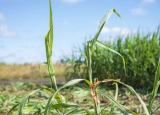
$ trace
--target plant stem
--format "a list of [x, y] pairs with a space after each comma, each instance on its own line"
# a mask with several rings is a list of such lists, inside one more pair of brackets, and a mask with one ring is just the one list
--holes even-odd
[[50, 52], [49, 45], [49, 41], [47, 40], [45, 40], [46, 50], [47, 64], [48, 69], [50, 76], [50, 80], [51, 78], [52, 85], [55, 91], [57, 91], [57, 86], [56, 82], [55, 75], [53, 67], [53, 65], [51, 57], [51, 53], [48, 52]]
[[92, 74], [91, 63], [92, 59], [91, 61], [91, 54], [92, 56], [91, 51], [91, 44], [89, 40], [87, 43], [88, 57], [87, 55], [88, 61], [88, 70], [89, 78], [91, 85], [93, 83], [92, 80]]
[[[92, 79], [92, 70], [91, 66], [92, 60], [91, 47], [91, 41], [88, 41], [87, 43], [87, 47], [88, 57], [87, 55], [88, 61], [88, 71], [90, 83], [93, 84]], [[95, 112], [96, 115], [98, 115], [97, 106], [96, 102], [93, 98], [94, 102]]]

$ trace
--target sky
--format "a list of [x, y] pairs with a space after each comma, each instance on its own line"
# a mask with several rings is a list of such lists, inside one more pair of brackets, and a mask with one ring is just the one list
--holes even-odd
[[[114, 14], [111, 17], [108, 22], [105, 26], [99, 38], [98, 39], [102, 41], [108, 40], [111, 41], [117, 36], [126, 36], [129, 34], [134, 34], [140, 29], [144, 31], [151, 32], [157, 29], [160, 22], [160, 0], [51, 0], [52, 5], [53, 19], [54, 42], [53, 43], [53, 54], [52, 59], [54, 63], [58, 62], [65, 55], [71, 55], [72, 50], [73, 46], [80, 46], [87, 40], [93, 38], [98, 28], [100, 20], [105, 13], [111, 9], [115, 9], [121, 16], [123, 20], [122, 20]], [[0, 0], [0, 63], [12, 64], [37, 63], [46, 62], [45, 47], [44, 38], [49, 29], [49, 0]]]

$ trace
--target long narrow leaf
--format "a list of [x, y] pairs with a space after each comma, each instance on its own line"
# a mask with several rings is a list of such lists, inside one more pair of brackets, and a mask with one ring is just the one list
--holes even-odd
[[[142, 105], [144, 110], [146, 114], [146, 115], [150, 115], [145, 103], [144, 102], [141, 98], [136, 92], [133, 88], [133, 87], [130, 86], [119, 81], [115, 80], [112, 81], [114, 81], [119, 83], [125, 86], [134, 94], [135, 94], [135, 95], [139, 100]], [[104, 81], [106, 80], [102, 81], [102, 82], [106, 82]], [[109, 79], [111, 80], [113, 79]], [[107, 81], [109, 81], [108, 79]]]
[[91, 47], [93, 47], [93, 46], [98, 38], [103, 28], [108, 21], [113, 12], [122, 19], [121, 17], [115, 9], [111, 9], [108, 13], [108, 15], [106, 21], [104, 21], [105, 17], [107, 13], [104, 14], [100, 22], [99, 28], [93, 40], [92, 41]]
[[66, 87], [68, 87], [78, 83], [79, 82], [85, 80], [83, 79], [74, 79], [76, 80], [72, 80], [67, 83], [64, 85], [53, 94], [50, 98], [45, 109], [44, 115], [48, 115], [49, 113], [50, 105], [52, 104], [53, 100], [60, 90]]
[[7, 114], [5, 115], [10, 115], [11, 111], [15, 109], [19, 104], [19, 103], [15, 105], [7, 112]]
[[155, 114], [156, 111], [160, 109], [160, 106], [159, 106], [151, 113], [152, 114], [150, 115]]
[[60, 104], [56, 104], [52, 105], [52, 107], [57, 109], [64, 108], [79, 107], [78, 105], [69, 104], [63, 103]]
[[158, 90], [159, 84], [160, 70], [160, 57], [159, 60], [157, 68], [155, 77], [153, 90], [150, 98], [149, 105], [149, 112], [151, 113], [152, 106], [156, 96]]
[[[115, 100], [116, 102], [118, 98], [118, 85], [119, 84], [115, 83], [116, 87]], [[115, 105], [113, 104], [111, 108], [111, 115], [112, 115], [113, 111], [114, 111]]]
[[121, 111], [124, 115], [128, 115], [128, 114], [122, 106], [116, 101], [111, 97], [108, 95], [100, 91], [96, 92], [104, 96], [114, 103]]
[[27, 100], [30, 96], [39, 91], [39, 89], [33, 91], [23, 98], [19, 106], [18, 113], [18, 115], [22, 115], [23, 113], [23, 107], [24, 107]]
[[124, 66], [124, 70], [126, 74], [125, 64], [125, 60], [121, 54], [114, 50], [110, 48], [105, 44], [100, 42], [100, 41], [97, 40], [95, 43], [100, 46], [104, 48], [105, 49], [117, 54], [122, 58]]
[[51, 1], [49, 0], [50, 12], [50, 30], [51, 28], [50, 37], [50, 49], [52, 55], [53, 40], [53, 25], [52, 18], [52, 14]]
[[105, 23], [107, 23], [109, 19], [113, 12], [122, 19], [121, 17], [115, 9], [111, 9], [108, 13], [107, 19], [106, 19]]
[[100, 22], [99, 28], [101, 28], [102, 24], [104, 23], [104, 19], [105, 19], [107, 13], [105, 13], [102, 18]]
[[[69, 95], [71, 87], [70, 87], [67, 92], [67, 93], [65, 100], [66, 105], [68, 103]], [[67, 109], [65, 109], [65, 114], [67, 111]]]
[[86, 109], [84, 109], [87, 114], [88, 115], [92, 115], [92, 113]]
[[75, 108], [63, 115], [68, 115], [76, 111], [79, 107], [78, 107], [76, 108]]

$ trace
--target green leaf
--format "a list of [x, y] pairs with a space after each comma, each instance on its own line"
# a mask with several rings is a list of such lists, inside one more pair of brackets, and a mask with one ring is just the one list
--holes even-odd
[[146, 114], [146, 115], [150, 115], [145, 103], [144, 102], [141, 98], [132, 87], [123, 83], [116, 80], [113, 80], [127, 87], [132, 93], [136, 95], [136, 96], [139, 100], [142, 105], [144, 110]]
[[52, 14], [51, 1], [49, 0], [50, 12], [50, 30], [51, 28], [50, 36], [50, 50], [52, 54], [53, 41], [53, 25], [52, 18]]
[[78, 105], [74, 105], [63, 103], [59, 103], [61, 104], [56, 104], [52, 105], [52, 107], [57, 109], [64, 108], [79, 107]]
[[39, 94], [47, 99], [50, 97], [45, 93], [43, 92], [39, 89], [38, 89], [36, 90], [35, 90], [30, 93], [23, 98], [19, 105], [18, 114], [18, 115], [22, 115], [23, 113], [23, 109], [25, 105], [28, 98], [35, 93], [39, 93]]
[[78, 83], [78, 82], [83, 81], [85, 80], [83, 79], [76, 79], [72, 80], [68, 82], [63, 86], [61, 87], [63, 88], [71, 86]]
[[24, 107], [27, 100], [30, 96], [39, 91], [39, 89], [33, 91], [23, 98], [19, 106], [18, 113], [18, 115], [22, 115], [23, 113], [23, 107]]
[[153, 115], [159, 108], [160, 110], [160, 106], [159, 106], [150, 114]]
[[101, 81], [104, 82], [108, 82], [113, 81], [121, 84], [125, 86], [134, 94], [135, 94], [135, 95], [139, 100], [141, 104], [142, 105], [144, 110], [146, 114], [146, 115], [150, 115], [145, 103], [144, 102], [141, 98], [136, 92], [133, 88], [133, 87], [130, 86], [119, 81], [112, 79], [108, 79]]
[[65, 102], [68, 103], [68, 100], [71, 87], [70, 87], [67, 92], [66, 99], [65, 97]]
[[159, 83], [160, 71], [160, 58], [159, 56], [159, 60], [157, 68], [155, 77], [154, 84], [151, 96], [150, 97], [149, 105], [148, 110], [149, 108], [149, 113], [151, 113], [152, 106], [156, 96], [160, 82]]
[[47, 99], [49, 99], [49, 96], [45, 93], [39, 90], [36, 92], [38, 93], [43, 97]]
[[50, 93], [54, 93], [56, 92], [52, 89], [45, 86], [44, 86], [40, 89], [42, 89], [52, 92]]
[[132, 114], [133, 115], [139, 115], [137, 114], [131, 110], [129, 110]]
[[109, 19], [113, 12], [122, 19], [121, 17], [115, 9], [111, 9], [108, 13], [108, 15], [105, 23], [107, 23]]
[[92, 115], [92, 113], [86, 109], [84, 109], [87, 114], [88, 115]]
[[104, 23], [104, 19], [105, 19], [107, 13], [105, 13], [102, 18], [100, 22], [99, 28], [101, 28], [102, 24]]
[[93, 85], [89, 82], [91, 81], [85, 80], [88, 85], [90, 86]]
[[79, 82], [85, 80], [83, 79], [75, 79], [70, 81], [64, 85], [53, 94], [50, 98], [45, 109], [45, 113], [43, 114], [48, 115], [49, 114], [49, 110], [51, 103], [52, 105], [53, 100], [60, 90], [66, 87], [68, 87], [78, 83]]
[[75, 108], [63, 115], [68, 115], [76, 111], [79, 107], [78, 107], [76, 108]]
[[99, 29], [98, 30], [94, 38], [93, 40], [92, 38], [91, 48], [92, 48], [99, 36], [105, 24], [105, 22], [103, 22], [103, 23]]
[[[115, 83], [116, 87], [115, 100], [116, 102], [118, 98], [118, 85], [119, 84]], [[114, 111], [115, 105], [113, 104], [111, 108], [111, 115], [112, 115], [112, 114]]]
[[[67, 92], [67, 93], [65, 100], [66, 105], [68, 102], [69, 95], [71, 87], [70, 87]], [[65, 114], [67, 111], [67, 109], [65, 109]]]
[[121, 54], [114, 50], [110, 48], [105, 44], [100, 42], [100, 41], [97, 40], [95, 43], [100, 46], [104, 48], [105, 49], [117, 54], [121, 57], [123, 61], [125, 74], [126, 74], [125, 64], [125, 60]]
[[120, 104], [111, 97], [108, 95], [100, 91], [96, 92], [98, 93], [109, 99], [111, 101], [119, 108], [124, 115], [128, 115], [128, 114]]
[[19, 104], [19, 103], [15, 105], [7, 112], [7, 114], [5, 115], [10, 115], [11, 111], [15, 109]]
[[115, 9], [111, 9], [108, 13], [108, 15], [106, 21], [104, 21], [105, 17], [107, 13], [104, 14], [100, 22], [99, 28], [94, 38], [93, 40], [92, 38], [92, 42], [91, 46], [92, 48], [98, 38], [104, 26], [108, 21], [113, 12], [122, 19], [121, 17]]

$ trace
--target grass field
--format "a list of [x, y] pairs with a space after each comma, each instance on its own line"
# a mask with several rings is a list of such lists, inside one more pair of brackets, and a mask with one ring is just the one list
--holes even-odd
[[[42, 78], [40, 77], [47, 78], [45, 77], [49, 78], [49, 74], [46, 66], [41, 65], [40, 69], [39, 70], [39, 66], [38, 64], [32, 65], [32, 64], [16, 65], [17, 64], [12, 65], [0, 64], [0, 80], [10, 80], [32, 78]], [[65, 65], [59, 64], [55, 64], [53, 65], [54, 67], [56, 77], [66, 77], [67, 75], [65, 71], [66, 67]]]
[[[118, 12], [114, 9], [109, 10], [108, 12], [104, 14], [100, 22], [98, 29], [94, 38], [90, 40], [84, 45], [85, 49], [83, 55], [83, 59], [85, 59], [85, 63], [81, 63], [77, 66], [77, 62], [82, 62], [82, 60], [74, 60], [74, 55], [72, 59], [68, 59], [71, 65], [65, 65], [59, 64], [53, 65], [52, 61], [53, 35], [53, 28], [52, 15], [51, 0], [49, 0], [49, 28], [48, 32], [45, 37], [46, 61], [45, 63], [46, 67], [42, 66], [39, 73], [38, 65], [9, 65], [1, 64], [1, 79], [18, 79], [31, 78], [50, 77], [51, 84], [49, 87], [41, 85], [37, 85], [32, 83], [24, 83], [18, 82], [8, 86], [0, 87], [0, 114], [27, 115], [72, 115], [132, 115], [154, 115], [160, 113], [160, 99], [158, 90], [160, 83], [160, 58], [157, 52], [159, 51], [159, 40], [157, 36], [159, 36], [158, 32], [153, 34], [153, 36], [151, 40], [145, 37], [141, 40], [139, 34], [138, 34], [136, 39], [125, 39], [124, 47], [121, 47], [121, 39], [118, 39], [117, 44], [115, 44], [111, 47], [104, 43], [98, 40], [98, 38], [103, 28], [112, 14], [115, 13], [120, 19], [121, 17]], [[102, 75], [95, 76], [94, 71], [99, 72], [97, 64], [104, 65], [103, 62], [107, 62], [104, 57], [98, 60], [97, 60], [92, 57], [100, 57], [100, 55], [103, 55], [103, 52], [111, 53], [111, 59], [115, 59], [115, 63], [111, 60], [112, 63], [106, 67], [118, 66], [119, 63], [120, 65], [118, 69], [122, 72], [121, 73], [114, 72], [116, 69], [112, 70], [114, 73], [109, 73], [110, 76], [114, 75], [114, 78], [106, 77], [98, 78]], [[127, 79], [129, 78], [126, 72], [130, 73], [130, 69], [136, 70], [136, 65], [133, 69], [132, 66], [126, 67], [130, 63], [140, 62], [147, 63], [143, 58], [149, 55], [150, 58], [146, 58], [153, 63], [155, 70], [153, 70], [154, 77], [152, 77], [153, 81], [147, 79], [148, 75], [142, 78], [137, 75], [143, 71], [148, 70], [148, 64], [146, 65], [146, 69], [141, 66], [144, 65], [140, 63], [140, 69], [141, 71], [137, 71], [138, 74], [134, 73], [131, 75], [132, 80]], [[82, 69], [85, 64], [86, 74], [84, 78], [72, 79], [66, 83], [60, 86], [57, 83], [57, 77], [67, 75], [64, 68], [68, 67], [69, 73], [77, 73], [74, 75], [81, 75]], [[146, 79], [151, 82], [150, 86], [152, 91], [137, 89], [133, 89], [138, 87], [132, 87], [130, 83], [139, 84], [143, 86], [147, 86], [149, 84], [145, 82]], [[122, 54], [130, 54], [130, 58], [125, 59], [130, 59], [127, 64]], [[135, 48], [134, 51], [136, 52], [128, 52], [133, 50], [132, 43], [140, 49]], [[126, 75], [127, 80], [123, 81], [124, 78], [119, 75]], [[107, 75], [103, 69], [101, 74], [105, 76]], [[153, 61], [152, 57], [154, 58], [156, 56], [157, 60]], [[143, 82], [137, 82], [141, 80], [141, 79], [146, 83], [142, 84]], [[140, 60], [135, 59], [137, 54]], [[113, 54], [120, 56], [115, 58]], [[145, 55], [142, 58], [139, 56], [143, 54]], [[140, 45], [144, 42], [145, 46]], [[145, 47], [146, 51], [142, 51]], [[96, 69], [93, 65], [96, 64]], [[117, 50], [121, 49], [122, 52]], [[108, 54], [104, 55], [108, 57]], [[156, 55], [152, 55], [156, 53]], [[151, 52], [156, 51], [153, 53]]]
[[[0, 113], [1, 115], [5, 115], [11, 108], [13, 105], [19, 102], [21, 102], [22, 97], [23, 97], [33, 90], [35, 90], [41, 87], [45, 87], [46, 86], [38, 85], [38, 86], [32, 83], [25, 83], [17, 82], [15, 84], [3, 87], [0, 87]], [[87, 89], [84, 83], [83, 87], [79, 85], [77, 86], [72, 87], [72, 89], [69, 94], [69, 103], [74, 104], [82, 105], [86, 107], [88, 110], [92, 111], [92, 98], [90, 98], [90, 90], [88, 87]], [[143, 109], [140, 103], [136, 97], [137, 96], [132, 95], [132, 93], [126, 89], [124, 88], [119, 88], [118, 98], [118, 102], [124, 106], [127, 110], [129, 112], [128, 108], [136, 113], [144, 113]], [[100, 98], [102, 108], [108, 105], [108, 106], [105, 110], [105, 111], [109, 111], [112, 104], [109, 100], [102, 96], [98, 97]], [[98, 90], [100, 90], [104, 92], [114, 98], [115, 92], [115, 90], [111, 88], [103, 87], [98, 88]], [[144, 90], [137, 90], [144, 101], [148, 106], [149, 101], [149, 97]], [[40, 96], [41, 95], [37, 94], [33, 96], [30, 97], [33, 99], [30, 99], [30, 106], [32, 106], [34, 105], [34, 101], [41, 99], [44, 99], [42, 98], [36, 98]], [[157, 96], [153, 106], [153, 108], [155, 108], [160, 105], [159, 101], [160, 101], [160, 92]], [[24, 114], [29, 114], [33, 113], [29, 110], [29, 106], [24, 108]], [[67, 89], [65, 89], [60, 92], [64, 97], [67, 95]], [[115, 114], [118, 113], [120, 114], [120, 112], [118, 108], [115, 108]], [[85, 114], [84, 112], [80, 112], [76, 114]], [[15, 115], [18, 113], [14, 112], [11, 114]], [[160, 113], [160, 110], [156, 112], [156, 114]], [[53, 93], [48, 93], [49, 96], [53, 95], [51, 94]], [[34, 112], [36, 109], [32, 108]], [[43, 90], [44, 92], [46, 91], [44, 90]]]

